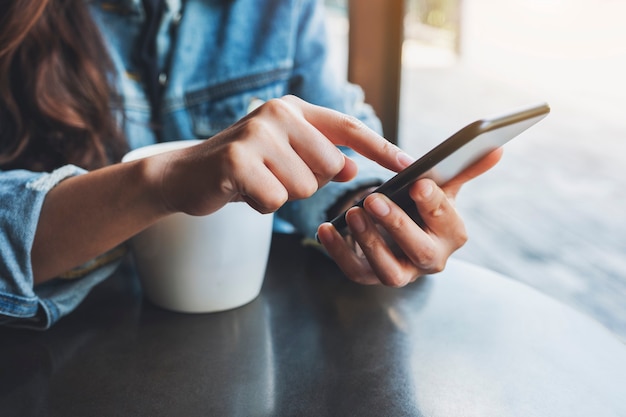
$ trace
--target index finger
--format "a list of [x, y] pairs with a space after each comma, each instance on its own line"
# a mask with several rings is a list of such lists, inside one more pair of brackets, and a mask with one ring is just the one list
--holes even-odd
[[301, 111], [306, 120], [314, 126], [335, 145], [347, 146], [365, 157], [378, 163], [386, 168], [397, 172], [405, 168], [413, 162], [412, 158], [395, 145], [376, 133], [355, 117], [323, 107], [306, 102], [294, 96], [287, 96], [282, 99], [290, 101], [296, 105]]

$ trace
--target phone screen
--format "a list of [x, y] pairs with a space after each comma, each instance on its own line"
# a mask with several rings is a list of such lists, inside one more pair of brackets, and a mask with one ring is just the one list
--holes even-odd
[[[425, 177], [433, 179], [438, 185], [443, 185], [490, 152], [500, 147], [547, 116], [550, 110], [549, 106], [545, 103], [539, 104], [508, 112], [502, 115], [481, 119], [466, 126], [438, 145], [412, 164], [377, 188], [373, 192], [385, 194], [408, 213], [419, 223], [420, 219], [414, 204], [408, 195], [407, 188], [418, 179]], [[343, 235], [348, 233], [344, 212], [331, 221], [337, 230]], [[354, 206], [362, 206], [365, 197]]]

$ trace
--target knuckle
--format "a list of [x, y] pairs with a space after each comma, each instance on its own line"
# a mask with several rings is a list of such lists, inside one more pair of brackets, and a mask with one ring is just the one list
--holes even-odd
[[437, 251], [434, 246], [430, 245], [424, 245], [419, 251], [416, 258], [415, 263], [421, 270], [429, 271], [433, 271], [440, 264], [439, 257]]
[[398, 148], [388, 140], [382, 140], [380, 145], [381, 149], [380, 150], [381, 154], [386, 154], [384, 155], [396, 153], [398, 150]]
[[[375, 234], [368, 230], [366, 225], [366, 230], [360, 232], [353, 230], [352, 233], [356, 239], [356, 244], [363, 255], [367, 257], [371, 256], [385, 250], [385, 243], [378, 238]], [[385, 273], [389, 273], [386, 270]]]
[[384, 218], [385, 224], [384, 222], [385, 227], [390, 233], [395, 234], [406, 230], [409, 225], [406, 218], [400, 213], [395, 213], [394, 215], [392, 210], [392, 214]]
[[443, 204], [439, 203], [428, 211], [429, 216], [435, 218], [444, 216], [447, 212], [446, 206]]
[[380, 248], [381, 244], [376, 238], [366, 231], [363, 232], [353, 231], [353, 234], [357, 234], [357, 243], [358, 245], [364, 253], [375, 253]]
[[246, 201], [262, 214], [272, 213], [276, 211], [286, 203], [288, 199], [287, 191], [282, 186], [267, 182], [260, 187], [256, 186], [253, 188], [244, 188], [241, 193]]
[[427, 201], [424, 203], [426, 211], [426, 216], [434, 218], [441, 217], [447, 215], [449, 212], [449, 205], [445, 204], [445, 200], [436, 200], [431, 202]]
[[262, 118], [255, 117], [248, 120], [245, 126], [245, 135], [253, 138], [268, 137], [273, 137], [272, 128], [270, 122]]
[[297, 103], [302, 101], [301, 99], [296, 96], [292, 94], [288, 94], [283, 96], [280, 98], [281, 101]]
[[317, 179], [312, 175], [306, 185], [305, 192], [306, 197], [309, 197], [316, 193], [319, 187], [319, 185]]
[[255, 209], [261, 214], [268, 214], [272, 213], [277, 210], [268, 207], [262, 206], [255, 206]]
[[317, 170], [315, 174], [318, 180], [319, 187], [320, 186], [330, 181], [341, 172], [341, 168], [333, 169], [329, 169], [329, 167]]
[[316, 179], [311, 176], [306, 179], [299, 181], [298, 185], [290, 193], [290, 197], [297, 199], [304, 199], [309, 197], [313, 195], [318, 189], [318, 183]]
[[430, 273], [437, 273], [442, 272], [445, 268], [446, 264], [445, 260], [441, 259], [431, 265], [431, 267], [429, 270]]
[[225, 148], [221, 155], [222, 164], [226, 166], [230, 172], [234, 173], [245, 172], [246, 168], [244, 162], [246, 159], [247, 148], [242, 142], [236, 141], [228, 144]]
[[269, 193], [267, 193], [262, 203], [264, 213], [268, 213], [277, 211], [281, 207], [288, 201], [288, 195], [285, 189], [276, 189]]
[[293, 113], [291, 107], [289, 103], [290, 99], [280, 98], [282, 99], [272, 99], [266, 102], [263, 106], [263, 112], [267, 113], [271, 116], [275, 118], [282, 119]]
[[380, 279], [383, 285], [395, 288], [399, 288], [405, 286], [409, 282], [406, 278], [406, 276], [401, 270], [397, 269], [385, 271], [384, 275], [381, 276]]
[[357, 133], [365, 129], [366, 127], [364, 123], [356, 117], [346, 114], [342, 114], [340, 121], [342, 128]]
[[343, 155], [334, 145], [330, 145], [327, 151], [328, 152], [324, 152], [324, 164], [321, 165], [321, 172], [319, 172], [320, 175], [327, 178], [331, 178], [338, 174], [345, 166], [345, 159]]
[[453, 244], [455, 249], [457, 249], [463, 246], [468, 240], [468, 235], [466, 230], [465, 227], [460, 228], [460, 229], [455, 236]]

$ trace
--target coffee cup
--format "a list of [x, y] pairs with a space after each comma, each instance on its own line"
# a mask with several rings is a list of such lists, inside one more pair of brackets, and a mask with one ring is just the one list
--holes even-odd
[[[191, 313], [206, 313], [232, 309], [248, 303], [259, 295], [264, 278], [271, 242], [273, 215], [261, 214], [242, 202], [231, 202], [214, 213], [204, 216], [193, 216], [182, 213], [172, 214], [131, 238], [131, 246], [144, 295], [156, 305], [173, 311]], [[126, 162], [165, 152], [199, 144], [201, 140], [185, 140], [150, 145], [129, 152], [121, 161]]]

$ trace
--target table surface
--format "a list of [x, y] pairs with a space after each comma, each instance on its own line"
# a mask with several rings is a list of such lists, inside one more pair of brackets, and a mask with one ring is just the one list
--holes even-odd
[[122, 270], [94, 290], [77, 310], [46, 332], [0, 329], [0, 416], [409, 416], [626, 416], [626, 345], [598, 323], [524, 285], [468, 263], [451, 260], [443, 273], [425, 277], [403, 289], [361, 286], [347, 281], [328, 258], [312, 248], [304, 247], [292, 236], [276, 235], [262, 293], [248, 305], [224, 313], [187, 315], [164, 311], [143, 300], [137, 281]]

